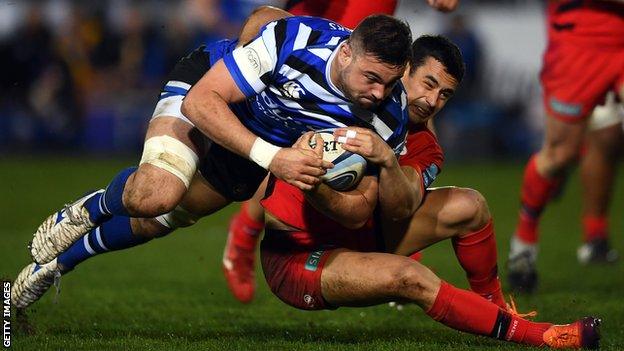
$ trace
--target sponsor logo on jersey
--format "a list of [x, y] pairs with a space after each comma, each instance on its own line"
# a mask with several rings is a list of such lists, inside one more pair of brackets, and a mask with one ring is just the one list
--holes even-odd
[[287, 81], [283, 86], [281, 90], [284, 95], [290, 98], [297, 99], [299, 99], [305, 92], [300, 86], [299, 84], [294, 81]]
[[259, 76], [261, 72], [261, 66], [260, 59], [258, 54], [254, 49], [250, 47], [245, 47], [244, 50], [245, 57], [246, 57], [251, 67]]
[[424, 170], [423, 175], [423, 180], [425, 187], [426, 188], [430, 186], [436, 178], [438, 173], [439, 173], [439, 169], [437, 165], [435, 164], [431, 164], [428, 168]]

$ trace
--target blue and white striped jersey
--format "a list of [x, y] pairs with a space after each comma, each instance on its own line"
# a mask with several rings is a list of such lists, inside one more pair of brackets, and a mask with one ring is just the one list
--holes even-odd
[[[231, 50], [211, 50], [223, 54], [224, 63], [238, 86], [248, 99], [243, 103], [232, 105], [233, 110], [245, 126], [262, 138], [279, 146], [290, 146], [305, 131], [350, 126], [360, 126], [374, 129], [398, 154], [403, 146], [408, 118], [406, 92], [399, 82], [388, 98], [374, 110], [365, 110], [347, 100], [340, 90], [332, 84], [330, 77], [331, 63], [340, 44], [349, 37], [351, 31], [329, 20], [313, 17], [291, 17], [267, 24], [256, 38], [244, 46]], [[211, 52], [211, 61], [218, 59]]]

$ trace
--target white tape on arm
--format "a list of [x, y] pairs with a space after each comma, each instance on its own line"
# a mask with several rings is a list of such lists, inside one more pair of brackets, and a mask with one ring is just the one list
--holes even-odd
[[249, 158], [256, 163], [262, 167], [268, 170], [271, 162], [281, 147], [276, 146], [267, 142], [259, 137], [257, 137], [253, 144], [249, 154]]

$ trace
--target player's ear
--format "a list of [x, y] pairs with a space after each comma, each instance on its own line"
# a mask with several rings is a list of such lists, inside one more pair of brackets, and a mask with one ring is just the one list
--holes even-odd
[[340, 48], [339, 55], [342, 64], [345, 66], [349, 65], [353, 59], [354, 50], [350, 42], [350, 41], [347, 40]]
[[413, 72], [411, 72], [411, 64], [408, 62], [405, 67], [405, 70], [403, 74], [403, 78], [409, 78], [411, 76]]

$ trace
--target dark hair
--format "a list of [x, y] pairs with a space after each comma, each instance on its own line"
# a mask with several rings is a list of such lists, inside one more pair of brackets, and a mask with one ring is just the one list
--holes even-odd
[[444, 65], [447, 72], [459, 82], [464, 78], [465, 66], [461, 52], [457, 46], [444, 36], [438, 35], [423, 35], [416, 39], [412, 45], [412, 52], [410, 64], [410, 75], [419, 67], [424, 64], [428, 57], [432, 57]]
[[361, 50], [366, 53], [374, 56], [382, 62], [390, 64], [394, 66], [403, 66], [408, 62], [411, 56], [409, 50], [412, 40], [411, 31], [409, 27], [406, 23], [391, 16], [379, 14], [380, 15], [372, 15], [367, 17], [359, 23], [352, 33], [349, 42], [355, 50]]

